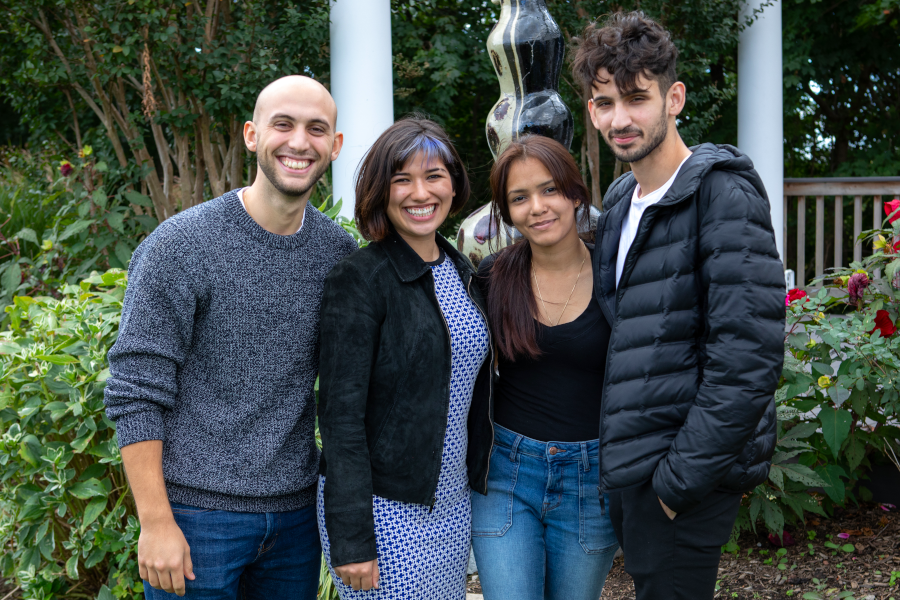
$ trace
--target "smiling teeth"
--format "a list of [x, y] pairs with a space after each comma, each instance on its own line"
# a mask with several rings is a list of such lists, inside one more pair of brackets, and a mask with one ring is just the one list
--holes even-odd
[[411, 208], [407, 207], [405, 210], [414, 216], [423, 217], [433, 214], [436, 207], [435, 205], [430, 205], [429, 207], [423, 208]]
[[281, 162], [287, 167], [292, 169], [301, 170], [306, 168], [310, 165], [310, 161], [304, 160], [299, 161], [288, 158], [281, 158]]

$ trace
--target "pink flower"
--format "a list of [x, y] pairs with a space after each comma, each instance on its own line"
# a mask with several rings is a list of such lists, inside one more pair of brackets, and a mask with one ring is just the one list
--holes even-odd
[[884, 511], [888, 512], [892, 509], [896, 508], [896, 506], [892, 504], [886, 503], [880, 504], [880, 508]]
[[862, 298], [864, 291], [869, 286], [869, 280], [866, 273], [855, 273], [849, 278], [848, 286], [850, 302], [855, 304], [859, 302]]
[[885, 213], [888, 217], [891, 224], [898, 219], [900, 219], [900, 213], [894, 214], [892, 217], [891, 215], [900, 208], [900, 198], [894, 198], [892, 201], [885, 203], [884, 208]]
[[768, 537], [769, 542], [778, 547], [786, 547], [795, 545], [796, 542], [788, 531], [784, 531], [783, 530], [781, 540], [777, 535], [770, 533]]
[[837, 534], [837, 537], [843, 539], [848, 539], [850, 538], [850, 534], [848, 533], [843, 533], [843, 532]]

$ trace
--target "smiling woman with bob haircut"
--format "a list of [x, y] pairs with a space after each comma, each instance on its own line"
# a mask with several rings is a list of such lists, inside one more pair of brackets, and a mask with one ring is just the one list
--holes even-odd
[[398, 121], [380, 136], [360, 165], [356, 190], [356, 227], [371, 244], [340, 262], [327, 277], [322, 301], [319, 419], [323, 448], [318, 504], [320, 537], [341, 598], [420, 598], [463, 600], [470, 543], [470, 488], [485, 493], [490, 446], [491, 348], [484, 301], [474, 280], [474, 266], [436, 231], [448, 216], [460, 210], [470, 194], [467, 174], [445, 131], [433, 121], [416, 117]]
[[514, 227], [522, 234], [520, 241], [485, 259], [479, 266], [478, 281], [487, 296], [488, 313], [498, 351], [499, 378], [496, 387], [494, 440], [486, 496], [472, 494], [473, 545], [485, 600], [597, 600], [618, 546], [612, 525], [599, 500], [599, 391], [602, 387], [610, 329], [593, 294], [591, 255], [594, 247], [579, 238], [578, 223], [589, 218], [589, 196], [576, 164], [564, 145], [543, 136], [527, 136], [511, 144], [498, 159], [491, 173], [492, 215], [497, 228]]

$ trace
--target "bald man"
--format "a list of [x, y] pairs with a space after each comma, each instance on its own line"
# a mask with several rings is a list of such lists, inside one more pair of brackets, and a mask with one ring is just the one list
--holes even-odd
[[164, 221], [137, 249], [132, 258], [118, 339], [109, 353], [110, 371], [105, 396], [108, 417], [116, 423], [118, 441], [139, 517], [138, 563], [147, 600], [180, 596], [208, 599], [316, 599], [321, 552], [315, 517], [315, 488], [319, 461], [315, 440], [315, 381], [318, 369], [318, 315], [325, 276], [336, 262], [356, 249], [354, 239], [307, 202], [315, 185], [340, 152], [343, 136], [336, 129], [337, 108], [326, 88], [311, 79], [294, 75], [273, 82], [259, 94], [253, 116], [244, 126], [245, 146], [257, 155], [258, 176], [250, 187], [234, 190]]

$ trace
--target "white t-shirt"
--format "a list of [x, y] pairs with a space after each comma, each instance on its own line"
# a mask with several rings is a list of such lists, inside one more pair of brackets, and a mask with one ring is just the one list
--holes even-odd
[[640, 196], [641, 190], [639, 183], [634, 190], [629, 211], [622, 224], [616, 267], [616, 283], [618, 287], [627, 254], [634, 240], [644, 211], [650, 206], [660, 201], [672, 185], [685, 161], [691, 156], [689, 155], [679, 165], [668, 181], [663, 184], [659, 189], [642, 197]]
[[[246, 212], [246, 205], [244, 201], [244, 196], [243, 198], [245, 188], [241, 188], [237, 190], [237, 194]], [[294, 233], [299, 233], [302, 229], [303, 223], [305, 220], [305, 210], [302, 218], [300, 228]], [[249, 216], [249, 211], [248, 214]]]

